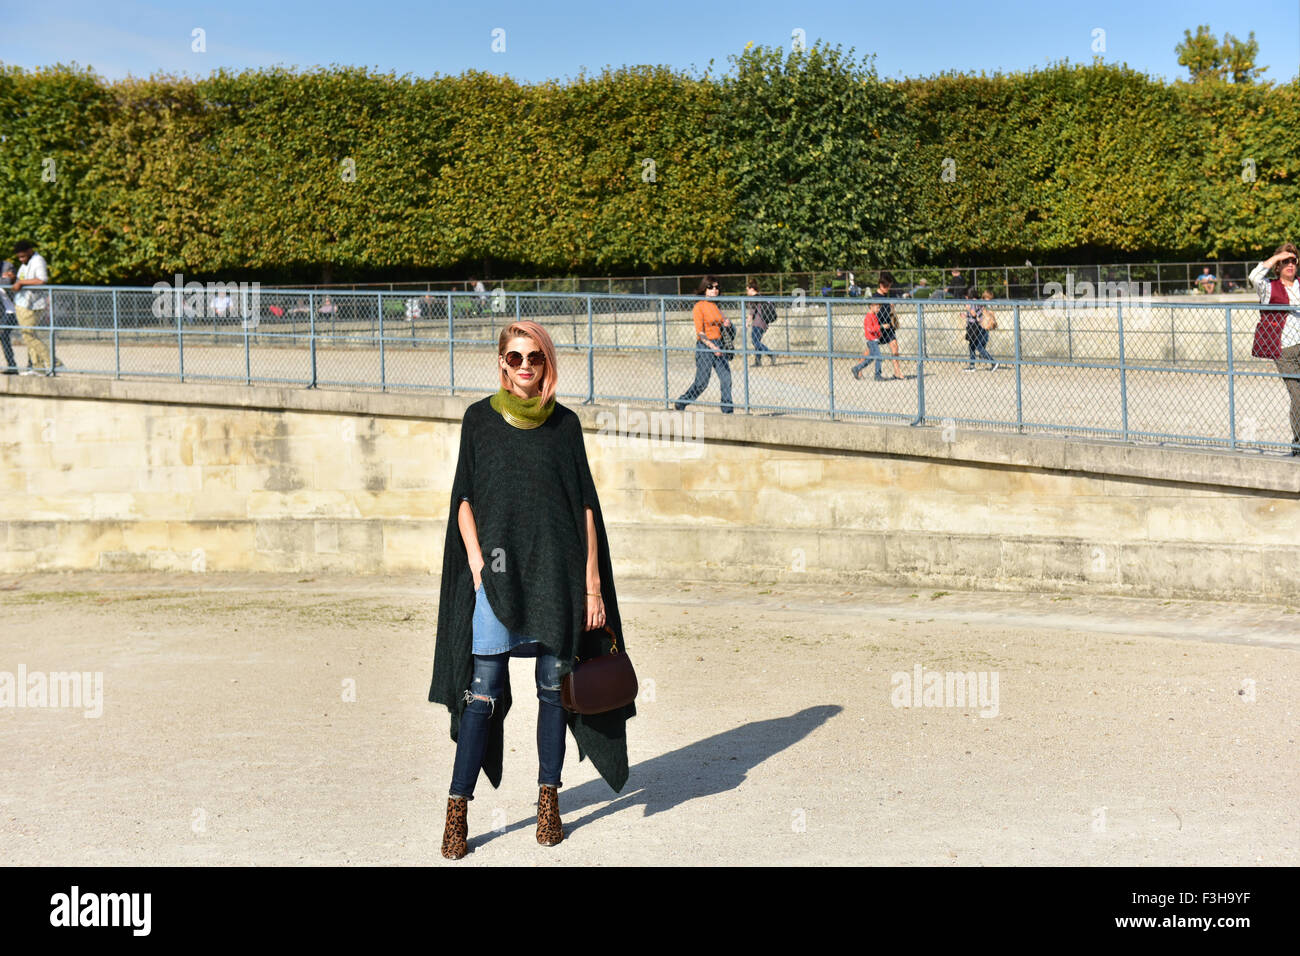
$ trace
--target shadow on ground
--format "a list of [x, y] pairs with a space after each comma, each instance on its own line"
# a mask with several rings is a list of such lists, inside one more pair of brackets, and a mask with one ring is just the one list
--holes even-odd
[[[639, 805], [644, 807], [643, 818], [675, 808], [694, 799], [733, 790], [743, 782], [749, 771], [775, 754], [794, 745], [843, 709], [840, 705], [824, 705], [808, 708], [787, 717], [751, 722], [632, 766], [624, 792], [611, 802], [579, 817], [579, 811], [608, 801], [612, 792], [601, 778], [561, 792], [561, 810], [566, 837], [588, 823]], [[529, 817], [498, 831], [492, 831], [468, 842], [471, 850], [507, 833], [535, 825], [535, 817]]]

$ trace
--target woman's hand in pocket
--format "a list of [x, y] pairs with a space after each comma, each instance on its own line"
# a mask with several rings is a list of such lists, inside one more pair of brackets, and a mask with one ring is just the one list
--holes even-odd
[[477, 564], [471, 563], [470, 567], [474, 589], [476, 592], [482, 584], [482, 572], [485, 562], [480, 560]]

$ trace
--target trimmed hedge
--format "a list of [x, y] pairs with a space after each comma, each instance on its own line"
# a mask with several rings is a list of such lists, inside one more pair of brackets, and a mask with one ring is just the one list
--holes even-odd
[[868, 60], [821, 45], [800, 53], [748, 48], [721, 79], [641, 66], [530, 86], [480, 72], [425, 80], [348, 68], [219, 72], [200, 80], [163, 77], [107, 83], [77, 68], [0, 69], [0, 242], [36, 239], [62, 282], [150, 282], [161, 276], [253, 276], [283, 281], [482, 272], [529, 274], [802, 269], [917, 263], [1256, 256], [1299, 234], [1300, 202], [1294, 146], [1300, 139], [1300, 90], [1294, 85], [1159, 82], [1125, 67], [1061, 65], [1024, 74], [881, 80]]

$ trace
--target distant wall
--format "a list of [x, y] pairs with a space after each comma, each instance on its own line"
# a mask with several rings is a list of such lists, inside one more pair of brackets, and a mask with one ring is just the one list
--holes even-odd
[[[615, 410], [578, 406], [619, 574], [771, 582], [785, 579], [990, 588], [1073, 588], [1114, 593], [1287, 601], [1300, 599], [1300, 463], [1286, 459], [929, 429], [701, 414], [676, 422], [691, 440], [650, 447], [639, 439], [614, 432]], [[212, 571], [438, 571], [461, 416], [470, 398], [88, 379], [11, 377], [0, 382], [0, 571], [62, 569]]]

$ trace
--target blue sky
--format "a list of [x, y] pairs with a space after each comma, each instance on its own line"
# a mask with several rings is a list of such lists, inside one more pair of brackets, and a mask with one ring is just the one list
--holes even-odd
[[[271, 2], [171, 3], [118, 0], [4, 3], [6, 28], [0, 36], [0, 61], [25, 67], [75, 62], [110, 78], [159, 72], [204, 75], [214, 69], [347, 64], [421, 76], [452, 75], [474, 69], [536, 82], [614, 66], [648, 63], [703, 70], [712, 58], [714, 73], [728, 71], [728, 57], [750, 42], [789, 47], [794, 29], [803, 30], [809, 45], [819, 39], [874, 55], [882, 76], [922, 76], [949, 70], [972, 73], [1031, 69], [1056, 61], [1089, 62], [1095, 54], [1169, 80], [1187, 75], [1173, 52], [1185, 29], [1207, 22], [1216, 35], [1256, 33], [1266, 80], [1291, 81], [1300, 69], [1300, 0], [1268, 0], [1250, 5], [1195, 0], [1143, 2], [1095, 2], [1066, 5], [1000, 0], [974, 5], [936, 0], [872, 4], [825, 2], [727, 4], [673, 0], [634, 0], [630, 2], [406, 2]], [[193, 52], [193, 30], [203, 29], [207, 51]], [[504, 30], [504, 52], [492, 51], [495, 29]], [[1105, 53], [1094, 54], [1096, 40], [1104, 39]]]

